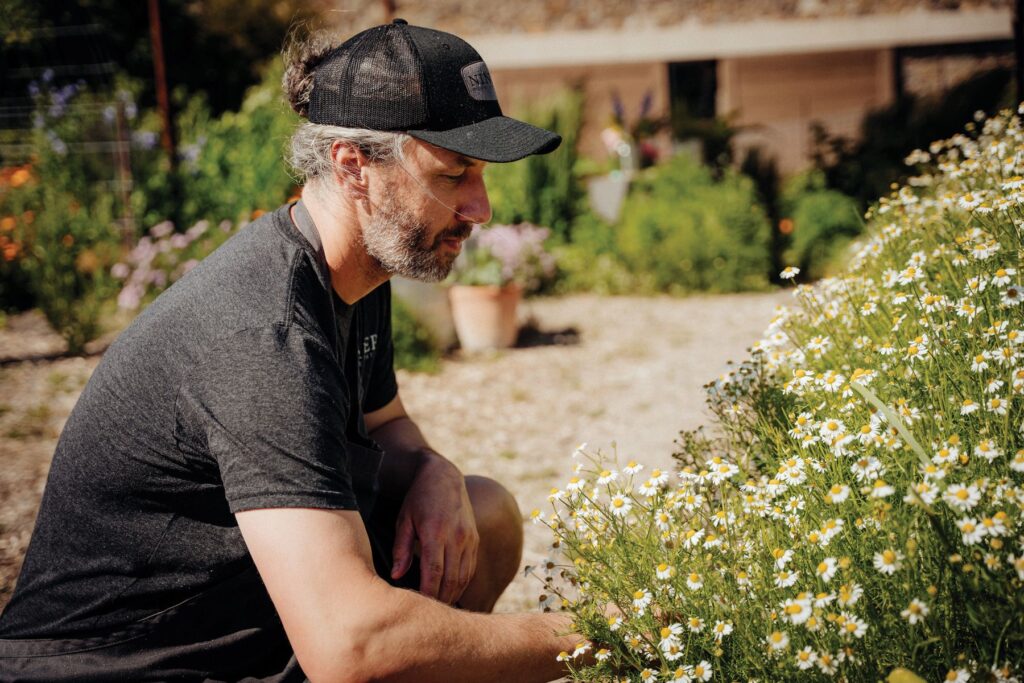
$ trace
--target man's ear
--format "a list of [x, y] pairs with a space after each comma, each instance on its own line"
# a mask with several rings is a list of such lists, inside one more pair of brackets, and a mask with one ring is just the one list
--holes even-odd
[[366, 197], [368, 186], [366, 170], [369, 161], [365, 154], [353, 144], [340, 141], [336, 141], [332, 144], [331, 153], [334, 165], [336, 180], [344, 193], [355, 199], [362, 199]]

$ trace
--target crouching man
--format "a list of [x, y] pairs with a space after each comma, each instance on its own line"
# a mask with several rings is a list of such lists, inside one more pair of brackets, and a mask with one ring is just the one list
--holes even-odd
[[71, 414], [57, 448], [33, 537], [13, 598], [0, 619], [0, 681], [446, 681], [548, 681], [562, 674], [556, 656], [576, 643], [567, 617], [553, 614], [487, 614], [518, 569], [522, 540], [521, 517], [512, 495], [491, 479], [467, 476], [430, 448], [403, 408], [393, 371], [388, 278], [394, 274], [435, 282], [446, 276], [473, 224], [487, 223], [491, 214], [482, 173], [486, 162], [506, 162], [557, 148], [559, 136], [503, 116], [487, 69], [475, 50], [456, 36], [396, 22], [362, 32], [337, 47], [312, 40], [291, 50], [284, 85], [292, 106], [306, 118], [292, 140], [292, 164], [307, 181], [300, 201], [267, 214], [241, 231], [157, 299], [110, 347]]

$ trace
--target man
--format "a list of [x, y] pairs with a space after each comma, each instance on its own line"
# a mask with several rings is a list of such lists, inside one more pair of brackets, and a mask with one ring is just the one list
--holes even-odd
[[293, 107], [309, 118], [295, 134], [291, 161], [307, 180], [302, 198], [247, 227], [150, 305], [109, 349], [68, 420], [53, 461], [36, 528], [14, 596], [0, 621], [0, 681], [219, 680], [310, 681], [546, 681], [561, 675], [555, 656], [576, 643], [566, 616], [546, 614], [486, 615], [518, 569], [522, 529], [516, 502], [498, 483], [467, 476], [429, 447], [402, 405], [393, 374], [388, 279], [394, 273], [436, 281], [446, 276], [472, 226], [491, 218], [482, 167], [554, 150], [558, 136], [502, 116], [486, 66], [475, 51], [458, 37], [396, 21], [359, 34], [333, 50], [309, 43], [293, 54], [284, 83]]

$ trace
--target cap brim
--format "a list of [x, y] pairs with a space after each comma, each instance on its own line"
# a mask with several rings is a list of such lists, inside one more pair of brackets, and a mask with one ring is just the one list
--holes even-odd
[[442, 148], [476, 159], [489, 162], [509, 162], [518, 160], [534, 154], [545, 154], [555, 150], [561, 143], [562, 137], [552, 132], [505, 116], [497, 116], [480, 122], [444, 131], [420, 130], [405, 131], [411, 136]]

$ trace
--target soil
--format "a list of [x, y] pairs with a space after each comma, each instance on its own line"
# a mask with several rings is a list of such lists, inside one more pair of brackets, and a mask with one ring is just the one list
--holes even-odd
[[[520, 314], [533, 322], [516, 349], [474, 356], [457, 354], [445, 360], [437, 374], [399, 372], [402, 400], [432, 445], [467, 473], [485, 475], [502, 482], [517, 498], [525, 517], [533, 508], [548, 509], [547, 492], [570, 476], [573, 450], [580, 444], [653, 466], [670, 466], [677, 432], [706, 423], [702, 385], [722, 372], [730, 359], [740, 360], [767, 325], [775, 306], [790, 299], [788, 293], [693, 296], [686, 299], [579, 296], [528, 300]], [[86, 357], [62, 357], [63, 343], [37, 312], [11, 316], [0, 333], [0, 609], [9, 599], [29, 538], [58, 435], [80, 392], [99, 361], [102, 342]], [[535, 608], [540, 583], [520, 574], [498, 602], [498, 612]], [[535, 564], [546, 556], [550, 537], [544, 527], [527, 523], [523, 564]]]

